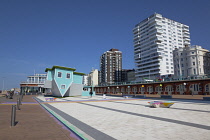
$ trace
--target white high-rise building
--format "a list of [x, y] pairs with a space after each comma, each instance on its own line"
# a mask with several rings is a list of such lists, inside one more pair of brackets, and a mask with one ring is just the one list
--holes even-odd
[[133, 30], [134, 38], [134, 56], [136, 68], [136, 80], [141, 81], [145, 79], [145, 78], [150, 79], [160, 78], [161, 76], [174, 74], [173, 57], [173, 50], [176, 48], [182, 48], [186, 45], [190, 45], [190, 39], [189, 26], [183, 24], [170, 19], [164, 17], [160, 14], [155, 13], [149, 17], [137, 24]]

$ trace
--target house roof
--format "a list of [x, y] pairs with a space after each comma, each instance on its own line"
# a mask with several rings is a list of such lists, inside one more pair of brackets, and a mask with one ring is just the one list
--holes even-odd
[[[75, 68], [71, 68], [59, 66], [54, 66], [51, 68], [47, 68], [46, 67], [45, 72], [54, 70], [56, 68], [68, 70], [75, 71], [76, 69]], [[77, 72], [73, 72], [74, 74], [81, 75], [86, 75], [83, 73]]]
[[71, 68], [59, 66], [54, 66], [51, 68], [46, 68], [45, 71], [46, 72], [50, 70], [51, 71], [55, 69], [56, 68], [62, 69], [75, 71], [76, 69], [75, 68]]

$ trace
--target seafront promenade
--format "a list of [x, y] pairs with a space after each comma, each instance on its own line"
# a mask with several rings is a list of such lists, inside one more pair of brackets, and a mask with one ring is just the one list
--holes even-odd
[[[109, 140], [113, 139], [124, 140], [137, 140], [141, 139], [152, 140], [166, 140], [170, 139], [175, 140], [175, 139], [184, 140], [208, 140], [210, 136], [210, 101], [206, 101], [200, 100], [202, 97], [196, 97], [181, 99], [181, 97], [174, 99], [161, 99], [156, 97], [146, 98], [128, 98], [109, 96], [105, 99], [98, 95], [91, 98], [87, 97], [74, 97], [58, 98], [54, 101], [46, 101], [45, 96], [36, 96], [28, 95], [23, 97], [23, 104], [20, 111], [17, 111], [17, 119], [18, 123], [14, 127], [10, 127], [10, 122], [11, 106], [12, 102], [6, 101], [1, 99], [0, 112], [4, 112], [0, 114], [0, 132], [3, 139], [74, 139], [84, 139]], [[156, 100], [169, 100], [175, 103], [169, 108], [150, 108], [148, 102]], [[77, 135], [73, 135], [72, 131]], [[195, 98], [201, 98], [199, 99], [193, 99]]]
[[0, 140], [77, 140], [71, 132], [63, 126], [60, 122], [44, 109], [33, 98], [37, 96], [33, 95], [29, 95], [23, 96], [22, 105], [20, 106], [20, 110], [16, 110], [16, 125], [12, 127], [11, 126], [11, 117], [12, 105], [17, 105], [17, 97], [19, 97], [15, 95], [12, 99], [7, 99], [4, 97], [0, 97]]

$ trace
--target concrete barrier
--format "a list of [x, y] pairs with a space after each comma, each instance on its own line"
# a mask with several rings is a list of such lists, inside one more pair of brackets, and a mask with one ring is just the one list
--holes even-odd
[[171, 99], [173, 97], [170, 95], [162, 95], [159, 97], [166, 99]]
[[146, 95], [137, 95], [134, 97], [139, 98], [146, 98]]
[[203, 100], [210, 101], [210, 97], [203, 97]]

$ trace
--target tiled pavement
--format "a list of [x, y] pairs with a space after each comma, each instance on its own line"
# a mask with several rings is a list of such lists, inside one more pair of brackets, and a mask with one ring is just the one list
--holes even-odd
[[[141, 139], [154, 140], [166, 140], [170, 139], [175, 140], [175, 139], [184, 140], [210, 140], [210, 101], [194, 100], [187, 100], [169, 99], [175, 103], [171, 108], [150, 108], [148, 105], [148, 101], [151, 101], [151, 99], [132, 99], [134, 98], [125, 99], [121, 97], [107, 97], [107, 99], [102, 99], [102, 96], [95, 96], [91, 98], [85, 97], [74, 97], [60, 98], [53, 102], [41, 102], [42, 105], [52, 112], [58, 114], [62, 118], [64, 122], [69, 122], [68, 126], [73, 128], [78, 135], [82, 135], [83, 138], [104, 140], [112, 139], [127, 140], [137, 140]], [[45, 101], [43, 97], [39, 96], [38, 99], [40, 101]]]
[[[0, 100], [0, 139], [53, 139], [71, 139], [72, 133], [65, 129], [54, 119], [49, 114], [55, 115], [54, 116], [83, 139], [112, 140], [110, 139], [129, 140], [138, 140], [142, 139], [151, 140], [164, 140], [169, 139], [173, 140], [177, 139], [182, 140], [210, 140], [210, 101], [194, 100], [185, 100], [169, 99], [175, 103], [171, 108], [149, 108], [148, 103], [152, 99], [125, 99], [121, 97], [112, 97], [108, 96], [107, 99], [102, 99], [102, 96], [95, 96], [91, 98], [85, 97], [75, 97], [59, 98], [55, 101], [50, 102], [46, 102], [44, 96], [38, 96], [34, 98], [41, 103], [39, 104], [25, 104], [21, 105], [21, 111], [17, 111], [17, 118], [18, 124], [14, 127], [9, 127], [11, 110], [9, 105], [2, 104], [1, 97]], [[46, 113], [43, 108], [49, 111], [50, 113]], [[36, 103], [36, 101], [32, 99], [30, 102]], [[25, 96], [23, 101], [26, 102]]]
[[21, 109], [16, 111], [16, 125], [11, 127], [11, 115], [12, 105], [16, 105], [17, 103], [17, 97], [19, 97], [15, 95], [13, 99], [7, 99], [4, 97], [0, 97], [0, 140], [77, 140], [76, 136], [67, 129], [58, 121], [50, 114], [37, 103], [32, 97], [35, 97], [35, 95], [28, 95], [23, 97], [22, 104], [19, 108]]

